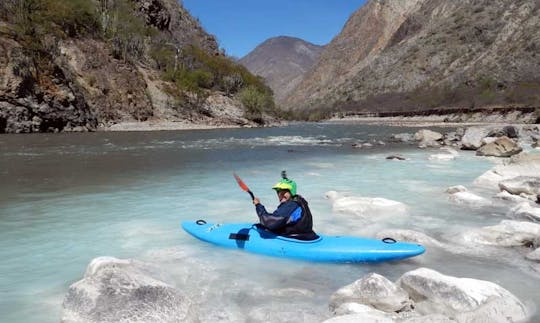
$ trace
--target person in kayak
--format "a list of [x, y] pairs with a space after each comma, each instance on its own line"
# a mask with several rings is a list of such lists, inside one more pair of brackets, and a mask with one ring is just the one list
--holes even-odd
[[316, 240], [318, 237], [312, 228], [312, 215], [307, 202], [302, 196], [296, 194], [297, 186], [295, 182], [287, 178], [285, 172], [282, 172], [282, 179], [276, 184], [272, 188], [276, 191], [278, 199], [280, 203], [276, 210], [272, 213], [267, 212], [266, 208], [260, 202], [259, 198], [255, 197], [253, 201], [260, 223], [259, 225], [265, 229], [281, 236], [302, 240]]

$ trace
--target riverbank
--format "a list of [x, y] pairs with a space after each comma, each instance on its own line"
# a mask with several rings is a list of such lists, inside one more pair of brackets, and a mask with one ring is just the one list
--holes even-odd
[[481, 126], [493, 124], [517, 125], [534, 124], [537, 120], [537, 115], [533, 112], [523, 113], [519, 111], [514, 111], [504, 114], [495, 113], [491, 114], [483, 113], [479, 112], [468, 115], [460, 113], [441, 115], [426, 115], [404, 116], [356, 116], [334, 117], [326, 121], [330, 123], [354, 123], [376, 125], [394, 126], [415, 127], [451, 127], [474, 126]]
[[254, 128], [276, 126], [286, 125], [288, 123], [275, 121], [271, 123], [263, 125], [258, 125], [254, 123], [234, 123], [212, 122], [193, 123], [186, 120], [172, 121], [162, 121], [159, 120], [155, 121], [131, 122], [122, 122], [106, 126], [101, 126], [96, 130], [101, 132], [146, 131], [162, 131], [185, 130], [197, 130], [220, 129], [250, 128]]

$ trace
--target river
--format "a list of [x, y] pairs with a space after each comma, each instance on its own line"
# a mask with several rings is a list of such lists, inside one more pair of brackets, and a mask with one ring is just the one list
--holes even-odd
[[[272, 258], [212, 247], [189, 236], [180, 229], [180, 221], [202, 219], [214, 222], [237, 222], [256, 221], [254, 209], [247, 194], [239, 189], [231, 173], [236, 171], [269, 210], [277, 205], [275, 194], [271, 189], [284, 169], [298, 184], [298, 192], [310, 201], [316, 231], [331, 234], [373, 236], [382, 229], [399, 228], [420, 231], [451, 245], [456, 235], [470, 228], [496, 224], [505, 219], [506, 209], [502, 206], [475, 208], [452, 204], [444, 191], [448, 186], [463, 185], [472, 188], [474, 179], [493, 166], [493, 162], [465, 151], [452, 161], [434, 161], [427, 159], [439, 149], [420, 150], [413, 145], [389, 142], [391, 134], [406, 132], [414, 133], [417, 129], [347, 124], [296, 124], [285, 127], [218, 130], [16, 135], [0, 135], [0, 322], [60, 322], [63, 298], [70, 284], [81, 279], [89, 262], [98, 255], [140, 259], [154, 265], [165, 279], [197, 302], [202, 321], [289, 321], [314, 322], [329, 317], [328, 302], [333, 291], [373, 271], [393, 280], [418, 267], [428, 267], [447, 275], [489, 280], [509, 290], [532, 309], [539, 305], [538, 278], [517, 252], [497, 248], [485, 250], [480, 246], [467, 246], [479, 252], [467, 253], [428, 248], [427, 253], [417, 259], [372, 265], [360, 264], [322, 264]], [[360, 220], [334, 213], [324, 193], [331, 190], [355, 196], [382, 197], [406, 203], [410, 210], [405, 218], [389, 215]], [[360, 140], [373, 142], [373, 148], [356, 149], [351, 146]], [[400, 154], [409, 159], [404, 161], [385, 160], [391, 154]], [[493, 192], [478, 190], [478, 194], [489, 198]]]

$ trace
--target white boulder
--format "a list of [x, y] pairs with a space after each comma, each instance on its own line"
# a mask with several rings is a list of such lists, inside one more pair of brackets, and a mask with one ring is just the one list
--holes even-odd
[[519, 219], [537, 222], [540, 222], [540, 207], [535, 207], [531, 206], [529, 202], [522, 202], [514, 207], [509, 211], [508, 216], [515, 219]]
[[535, 250], [527, 254], [526, 257], [527, 259], [535, 261], [540, 261], [540, 248], [536, 248]]
[[453, 194], [459, 192], [464, 192], [468, 191], [467, 188], [462, 185], [455, 185], [457, 186], [452, 186], [446, 189], [446, 193]]
[[323, 323], [360, 323], [358, 322], [367, 323], [396, 323], [396, 321], [392, 319], [392, 317], [385, 315], [383, 315], [377, 312], [367, 311], [360, 314], [353, 314], [338, 316], [329, 319], [324, 321]]
[[479, 244], [499, 246], [504, 247], [521, 246], [533, 244], [540, 234], [540, 224], [529, 222], [524, 222], [509, 220], [502, 220], [499, 224], [475, 229], [463, 233], [463, 238], [465, 242], [473, 244]]
[[399, 285], [408, 292], [415, 303], [415, 311], [421, 314], [440, 314], [451, 317], [460, 317], [465, 313], [470, 317], [482, 318], [482, 322], [516, 322], [525, 320], [528, 316], [526, 308], [522, 302], [510, 292], [496, 284], [486, 281], [467, 278], [458, 278], [444, 275], [436, 271], [426, 268], [421, 268], [405, 273], [398, 281]]
[[540, 172], [538, 175], [539, 177], [524, 176], [520, 176], [505, 180], [501, 181], [498, 185], [500, 189], [508, 192], [512, 194], [519, 195], [523, 193], [529, 195], [540, 195]]
[[523, 197], [519, 195], [515, 195], [510, 193], [506, 191], [502, 191], [498, 193], [494, 196], [494, 197], [507, 201], [515, 203], [531, 202], [529, 201], [531, 200], [526, 197]]
[[440, 314], [429, 314], [431, 315], [427, 315], [416, 317], [410, 318], [403, 321], [400, 321], [400, 323], [456, 323], [456, 321], [444, 315]]
[[390, 237], [398, 241], [419, 243], [418, 244], [433, 246], [442, 248], [444, 245], [437, 240], [421, 232], [411, 230], [399, 229], [387, 229], [382, 231], [381, 231], [376, 234], [376, 238], [381, 239], [388, 237]]
[[408, 210], [407, 206], [400, 202], [378, 197], [367, 197], [341, 196], [337, 191], [330, 191], [325, 193], [326, 198], [331, 199], [333, 211], [337, 213], [352, 215], [364, 218], [369, 218], [375, 216], [390, 216], [403, 215], [407, 214]]
[[370, 316], [385, 318], [390, 318], [391, 316], [386, 312], [378, 310], [370, 306], [359, 303], [353, 302], [346, 303], [340, 304], [338, 308], [334, 309], [333, 312], [335, 316], [339, 316], [353, 314], [367, 314]]
[[417, 141], [419, 141], [419, 147], [423, 148], [430, 147], [436, 147], [440, 146], [439, 140], [443, 139], [443, 134], [430, 130], [426, 129], [422, 129], [415, 133], [414, 138]]
[[414, 135], [409, 133], [400, 133], [398, 134], [394, 134], [392, 137], [397, 140], [403, 142], [409, 142], [413, 140], [414, 139]]
[[483, 144], [482, 140], [487, 137], [490, 132], [493, 128], [485, 127], [471, 127], [467, 129], [461, 140], [463, 149], [475, 150], [481, 147]]
[[479, 196], [473, 193], [466, 191], [461, 191], [450, 194], [449, 199], [453, 202], [457, 204], [470, 206], [475, 207], [481, 207], [491, 205], [491, 201], [485, 198]]
[[427, 129], [424, 129], [417, 131], [414, 136], [415, 141], [435, 141], [439, 140], [443, 138], [443, 134]]
[[540, 154], [526, 153], [522, 153], [511, 157], [508, 161], [506, 161], [502, 164], [496, 166], [479, 177], [474, 182], [475, 185], [489, 188], [498, 189], [499, 182], [520, 176], [533, 177], [538, 177], [540, 173]]
[[101, 257], [93, 260], [88, 267], [83, 279], [71, 285], [63, 302], [62, 323], [124, 322], [197, 322], [198, 318], [192, 313], [190, 300], [173, 287], [150, 276], [146, 270], [144, 264], [130, 260], [122, 260], [110, 257]]
[[371, 273], [349, 285], [342, 287], [331, 296], [330, 309], [333, 310], [346, 303], [356, 303], [368, 305], [378, 310], [389, 312], [398, 312], [411, 309], [412, 304], [407, 293], [403, 289], [384, 277], [375, 273]]

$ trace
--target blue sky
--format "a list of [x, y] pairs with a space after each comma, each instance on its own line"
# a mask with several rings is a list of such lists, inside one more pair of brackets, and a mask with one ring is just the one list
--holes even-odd
[[227, 54], [240, 58], [248, 53], [265, 40], [272, 37], [283, 35], [297, 37], [316, 44], [323, 45], [328, 43], [336, 35], [340, 32], [350, 15], [364, 4], [366, 0], [181, 0], [183, 4], [194, 17], [198, 18], [207, 32], [216, 36], [220, 46], [225, 49]]

